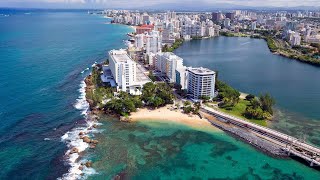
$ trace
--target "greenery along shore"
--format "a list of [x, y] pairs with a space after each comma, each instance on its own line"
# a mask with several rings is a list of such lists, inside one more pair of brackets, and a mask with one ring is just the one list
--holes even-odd
[[240, 92], [221, 81], [217, 80], [216, 84], [216, 88], [218, 91], [218, 97], [214, 98], [212, 102], [207, 101], [207, 98], [203, 97], [202, 98], [205, 104], [210, 107], [217, 108], [223, 112], [245, 119], [249, 121], [263, 126], [267, 126], [266, 120], [270, 120], [273, 116], [273, 105], [275, 104], [275, 100], [267, 93], [266, 94], [262, 94], [258, 97], [253, 96], [255, 95], [250, 94], [243, 98], [240, 97]]
[[286, 41], [282, 39], [280, 34], [279, 33], [278, 35], [276, 31], [260, 30], [255, 30], [252, 35], [247, 33], [252, 33], [248, 31], [238, 32], [240, 33], [228, 32], [220, 32], [220, 35], [230, 37], [246, 37], [262, 39], [266, 40], [268, 46], [270, 51], [276, 54], [292, 59], [298, 60], [302, 62], [307, 63], [318, 66], [320, 66], [320, 45], [318, 44], [311, 43], [310, 45], [306, 44], [303, 44], [299, 46], [290, 46]]
[[141, 96], [134, 96], [122, 91], [118, 92], [108, 84], [102, 82], [100, 77], [102, 69], [102, 65], [98, 64], [92, 70], [92, 74], [87, 77], [86, 80], [87, 87], [86, 90], [86, 98], [90, 105], [91, 109], [96, 110], [101, 110], [107, 113], [115, 114], [123, 116], [128, 116], [132, 112], [137, 111], [137, 108], [147, 107], [152, 108], [156, 108], [170, 104], [174, 104], [174, 96], [171, 87], [164, 83], [163, 82], [157, 83], [150, 82], [144, 85], [142, 91], [143, 92]]
[[[122, 116], [128, 116], [132, 112], [136, 112], [138, 108], [146, 107], [154, 109], [169, 104], [174, 104], [175, 97], [173, 93], [173, 86], [163, 82], [150, 82], [145, 84], [142, 89], [142, 95], [138, 96], [131, 95], [125, 92], [116, 92], [115, 88], [110, 87], [110, 85], [101, 81], [102, 64], [97, 64], [92, 70], [92, 74], [87, 77], [85, 81], [87, 86], [86, 89], [86, 98], [90, 105], [91, 110], [96, 111], [94, 110], [102, 111], [109, 114], [116, 114]], [[226, 113], [240, 117], [261, 125], [266, 126], [266, 120], [271, 119], [273, 114], [272, 107], [275, 103], [274, 99], [268, 94], [261, 95], [258, 97], [249, 94], [244, 98], [240, 98], [240, 92], [221, 81], [217, 80], [216, 84], [216, 88], [218, 91], [218, 96], [212, 100], [207, 97], [200, 97], [205, 104], [212, 107], [215, 107]], [[198, 114], [200, 109], [200, 103], [195, 103], [193, 104], [187, 101], [183, 105], [183, 112], [187, 114], [191, 113]], [[181, 95], [182, 97], [186, 97], [186, 92], [182, 90], [180, 86], [175, 85], [176, 93]], [[177, 108], [179, 109], [180, 105], [176, 104]], [[103, 63], [107, 64], [108, 62]]]

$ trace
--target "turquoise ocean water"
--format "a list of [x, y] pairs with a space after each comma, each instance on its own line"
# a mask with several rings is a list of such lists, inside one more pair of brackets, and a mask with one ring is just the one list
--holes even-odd
[[[126, 33], [132, 31], [129, 27], [107, 24], [108, 20], [98, 16], [89, 15], [85, 12], [77, 11], [59, 11], [1, 10], [0, 14], [7, 14], [11, 16], [0, 16], [0, 123], [0, 179], [55, 179], [67, 173], [70, 168], [68, 164], [68, 159], [64, 159], [64, 154], [71, 143], [61, 139], [69, 139], [73, 132], [78, 132], [73, 128], [85, 127], [86, 123], [82, 114], [86, 107], [81, 92], [81, 83], [84, 77], [90, 73], [88, 69], [95, 61], [99, 62], [105, 59], [107, 50], [124, 47], [123, 41]], [[277, 159], [267, 156], [248, 145], [231, 137], [220, 131], [207, 131], [200, 129], [192, 129], [183, 125], [162, 123], [156, 122], [123, 124], [109, 117], [102, 117], [100, 132], [94, 135], [100, 142], [96, 149], [85, 150], [82, 158], [93, 160], [93, 170], [87, 173], [94, 173], [87, 178], [92, 179], [109, 179], [117, 175], [130, 179], [281, 179], [316, 179], [320, 178], [320, 173], [293, 160]], [[278, 105], [291, 112], [302, 114], [305, 119], [305, 123], [314, 122], [309, 120], [313, 115], [307, 116], [289, 107], [291, 103], [302, 103], [297, 101], [291, 101], [287, 107], [284, 100]], [[187, 65], [200, 61], [198, 58], [192, 59], [190, 55], [184, 55]], [[226, 69], [221, 66], [216, 66], [221, 72], [221, 78], [232, 81], [226, 77]], [[200, 65], [204, 66], [212, 64], [209, 56], [207, 65], [204, 60]], [[241, 88], [237, 84], [231, 83], [242, 90], [251, 90]], [[274, 62], [274, 68], [277, 68], [277, 62]], [[249, 58], [249, 55], [240, 58]], [[266, 49], [261, 50], [267, 54]], [[258, 44], [262, 42], [251, 42]]]
[[79, 124], [84, 124], [83, 117], [80, 111], [75, 108], [79, 94], [80, 83], [89, 72], [85, 69], [89, 67], [96, 61], [100, 62], [105, 58], [108, 49], [124, 47], [123, 39], [126, 39], [126, 33], [133, 31], [127, 26], [105, 24], [108, 20], [101, 17], [88, 15], [87, 12], [82, 12], [15, 10], [7, 10], [1, 9], [0, 14], [7, 14], [11, 16], [0, 16], [0, 131], [0, 179], [55, 179], [67, 171], [68, 165], [63, 162], [63, 156], [66, 149], [65, 143], [61, 141], [61, 136]]

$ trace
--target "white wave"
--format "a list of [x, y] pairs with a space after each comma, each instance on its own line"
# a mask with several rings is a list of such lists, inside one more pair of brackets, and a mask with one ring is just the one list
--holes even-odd
[[250, 44], [252, 42], [245, 42], [240, 45]]
[[86, 115], [89, 108], [89, 105], [87, 101], [86, 100], [86, 93], [85, 91], [86, 85], [84, 81], [82, 81], [80, 85], [80, 87], [78, 91], [80, 92], [80, 94], [74, 105], [75, 108], [79, 110], [82, 110], [82, 115]]
[[[89, 176], [97, 173], [93, 168], [89, 168], [82, 164], [88, 161], [80, 158], [79, 154], [89, 148], [89, 144], [84, 142], [79, 136], [80, 132], [81, 132], [90, 138], [94, 137], [94, 133], [98, 133], [102, 131], [92, 127], [102, 125], [102, 124], [95, 121], [87, 117], [87, 112], [89, 108], [89, 104], [87, 103], [85, 95], [86, 95], [85, 90], [86, 85], [84, 81], [82, 81], [79, 90], [80, 94], [74, 105], [75, 109], [82, 110], [81, 114], [86, 118], [86, 125], [82, 127], [77, 127], [66, 133], [61, 137], [61, 141], [66, 143], [69, 150], [64, 154], [70, 166], [68, 173], [64, 174], [59, 180], [66, 180], [85, 179]], [[77, 148], [78, 153], [69, 154], [73, 148]]]
[[49, 138], [44, 138], [44, 141], [48, 141], [52, 139]]
[[95, 67], [98, 63], [95, 61], [92, 65], [91, 67]]

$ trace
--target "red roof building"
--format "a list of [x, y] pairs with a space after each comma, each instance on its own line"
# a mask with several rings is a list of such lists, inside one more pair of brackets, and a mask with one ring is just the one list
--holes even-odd
[[154, 25], [140, 25], [142, 26], [137, 26], [136, 29], [136, 34], [143, 34], [143, 33], [152, 31], [154, 29]]

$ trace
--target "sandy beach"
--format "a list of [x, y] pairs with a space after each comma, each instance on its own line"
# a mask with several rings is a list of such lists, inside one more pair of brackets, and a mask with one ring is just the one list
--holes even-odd
[[172, 105], [168, 105], [164, 107], [163, 107], [153, 110], [145, 109], [147, 108], [140, 109], [136, 112], [131, 113], [130, 117], [131, 121], [158, 121], [170, 123], [171, 122], [175, 123], [179, 123], [195, 128], [199, 129], [208, 130], [221, 131], [210, 124], [212, 123], [209, 122], [205, 119], [201, 119], [199, 116], [191, 114], [190, 115], [186, 114], [183, 113], [182, 110], [171, 110]]

